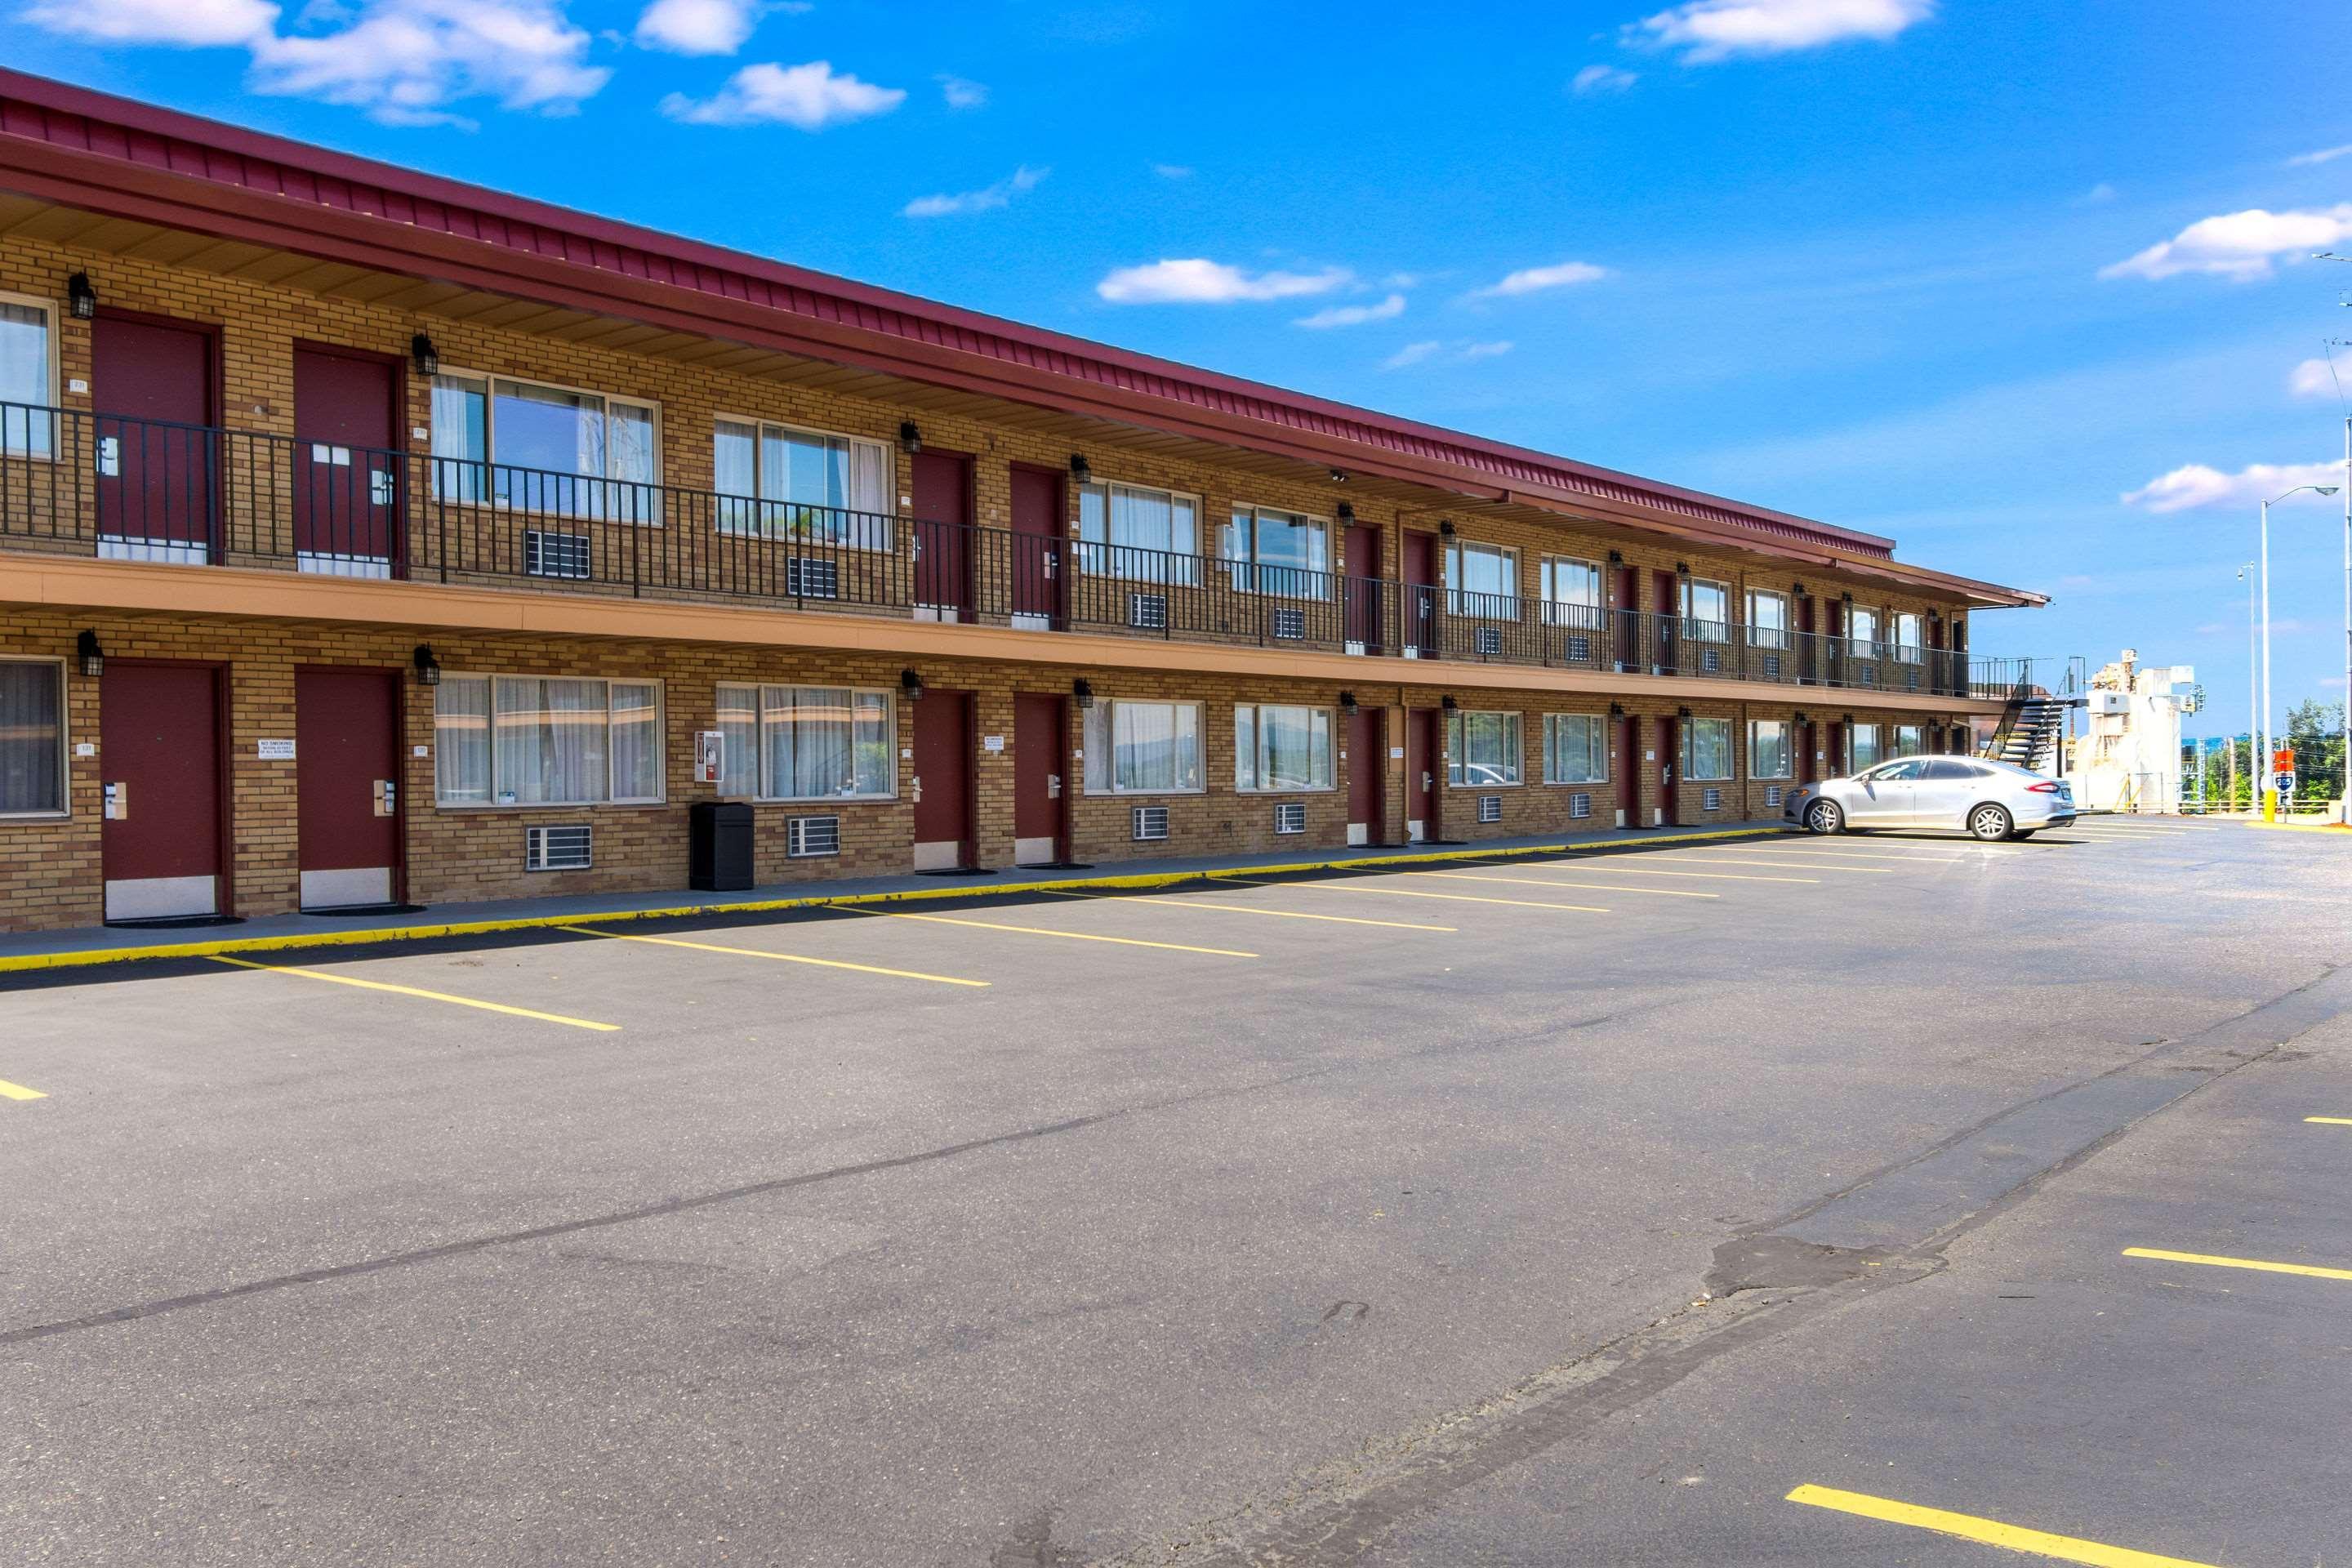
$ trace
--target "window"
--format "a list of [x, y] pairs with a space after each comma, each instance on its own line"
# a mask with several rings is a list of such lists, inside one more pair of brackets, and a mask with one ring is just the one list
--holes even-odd
[[1898, 613], [1893, 616], [1894, 640], [1893, 657], [1902, 662], [1921, 663], [1923, 640], [1921, 616], [1915, 613]]
[[1778, 593], [1752, 590], [1746, 595], [1748, 638], [1750, 647], [1785, 649], [1790, 645], [1790, 602], [1787, 596]]
[[1854, 724], [1848, 727], [1848, 773], [1853, 774], [1874, 765], [1883, 759], [1881, 727], [1874, 724]]
[[885, 691], [809, 686], [722, 684], [717, 688], [717, 726], [722, 736], [719, 795], [724, 797], [793, 800], [891, 797], [896, 794], [893, 696]]
[[1601, 566], [1591, 562], [1567, 558], [1545, 557], [1539, 564], [1539, 588], [1546, 623], [1597, 630], [1603, 626], [1603, 604]]
[[1329, 596], [1328, 529], [1321, 520], [1278, 510], [1236, 506], [1222, 534], [1221, 552], [1236, 589], [1299, 597], [1324, 598]]
[[1518, 616], [1517, 552], [1511, 549], [1453, 539], [1445, 546], [1444, 569], [1450, 614], [1486, 618], [1516, 620]]
[[1334, 782], [1330, 714], [1325, 709], [1293, 706], [1244, 705], [1234, 708], [1236, 791], [1287, 792], [1331, 789]]
[[1085, 712], [1084, 738], [1086, 789], [1090, 793], [1199, 793], [1202, 789], [1202, 708], [1196, 703], [1117, 700], [1098, 703]]
[[1756, 779], [1786, 779], [1791, 777], [1791, 721], [1776, 720], [1756, 720], [1749, 722], [1749, 777]]
[[1546, 783], [1552, 784], [1584, 784], [1602, 782], [1608, 777], [1605, 721], [1599, 716], [1552, 714], [1544, 717], [1543, 747]]
[[1118, 484], [1092, 483], [1079, 487], [1079, 562], [1086, 571], [1163, 584], [1189, 584], [1198, 581], [1192, 557], [1198, 547], [1198, 498], [1171, 491]]
[[657, 521], [656, 411], [652, 404], [533, 383], [459, 374], [436, 374], [432, 386], [432, 444], [436, 497], [469, 503], [488, 503], [561, 515], [641, 521]]
[[1520, 784], [1522, 762], [1522, 716], [1517, 712], [1454, 710], [1447, 714], [1448, 783], [1453, 785], [1481, 788]]
[[664, 797], [661, 690], [655, 682], [527, 676], [446, 676], [436, 689], [436, 795], [443, 806], [656, 803]]
[[1722, 642], [1729, 639], [1729, 589], [1721, 583], [1686, 577], [1681, 585], [1685, 636], [1701, 641]]
[[893, 546], [888, 493], [894, 468], [888, 449], [877, 442], [802, 430], [765, 422], [722, 418], [714, 423], [713, 484], [719, 496], [716, 517], [721, 531], [812, 540], [885, 552]]
[[54, 452], [54, 416], [49, 411], [57, 401], [51, 309], [47, 304], [18, 297], [0, 296], [0, 454], [47, 458]]
[[0, 661], [0, 816], [63, 815], [67, 810], [64, 676], [61, 663], [44, 661]]
[[1694, 718], [1685, 721], [1682, 728], [1683, 775], [1685, 780], [1727, 780], [1733, 776], [1732, 725], [1729, 720], [1711, 718]]
[[1881, 622], [1878, 610], [1853, 605], [1847, 608], [1849, 650], [1854, 658], [1873, 658], [1878, 656], [1876, 645], [1879, 639]]
[[1893, 742], [1889, 755], [1895, 757], [1911, 757], [1925, 754], [1925, 728], [1916, 724], [1900, 724], [1893, 727]]

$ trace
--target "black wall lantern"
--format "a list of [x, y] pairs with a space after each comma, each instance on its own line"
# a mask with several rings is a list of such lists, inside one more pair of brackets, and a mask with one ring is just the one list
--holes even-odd
[[1085, 678], [1077, 678], [1073, 681], [1072, 693], [1076, 704], [1083, 711], [1090, 709], [1094, 706], [1095, 695], [1089, 680]]
[[1341, 501], [1337, 505], [1336, 513], [1339, 521], [1344, 523], [1352, 523], [1355, 520], [1355, 510], [1350, 503]]
[[1811, 722], [1809, 715], [1801, 710], [1798, 710], [1793, 713], [1793, 722], [1801, 725], [1806, 725]]
[[1093, 476], [1089, 461], [1084, 454], [1073, 454], [1069, 460], [1069, 470], [1072, 480], [1081, 486], [1093, 482]]
[[436, 346], [427, 334], [419, 331], [412, 339], [411, 347], [412, 362], [415, 372], [422, 377], [431, 377], [439, 374], [440, 363]]
[[95, 630], [85, 629], [79, 633], [77, 639], [77, 657], [79, 673], [85, 677], [95, 679], [102, 676], [104, 657]]
[[437, 686], [441, 677], [441, 668], [430, 645], [418, 645], [414, 650], [412, 658], [418, 683], [429, 687]]
[[1609, 704], [1609, 715], [1613, 718], [1622, 718], [1625, 716], [1626, 711], [1622, 703], [1613, 701]]
[[1451, 711], [1458, 710], [1459, 705], [1455, 697], [1450, 693], [1443, 696], [1441, 700], [1441, 706], [1444, 710]]
[[1348, 475], [1340, 469], [1334, 468], [1329, 470], [1329, 477], [1331, 483], [1341, 484], [1348, 482]]
[[1454, 536], [1457, 531], [1452, 520], [1440, 520], [1438, 526], [1438, 531], [1444, 536]]
[[905, 668], [900, 672], [899, 682], [900, 689], [909, 701], [919, 701], [925, 694], [924, 681], [919, 672], [911, 668]]
[[1607, 560], [1610, 565], [1623, 565], [1624, 558], [1621, 551], [1612, 550], [1607, 553]]
[[1692, 710], [1686, 706], [1677, 707], [1677, 718], [1687, 720], [1693, 716]]
[[1686, 562], [1677, 561], [1675, 570], [1677, 576], [1688, 576], [1691, 573], [1691, 569]]
[[1801, 582], [1793, 582], [1792, 586], [1792, 595], [1797, 597], [1801, 598], [1806, 596], [1805, 585]]
[[1841, 598], [1843, 604], [1851, 605], [1854, 602], [1853, 594], [1849, 591], [1842, 594]]
[[922, 448], [921, 432], [916, 422], [908, 420], [901, 423], [898, 431], [898, 438], [902, 448], [909, 454], [919, 454]]
[[70, 314], [77, 320], [89, 320], [94, 318], [98, 301], [94, 287], [86, 272], [76, 271], [68, 279], [67, 289]]
[[1340, 711], [1345, 716], [1352, 718], [1359, 710], [1358, 700], [1352, 690], [1344, 690], [1339, 693], [1338, 701]]

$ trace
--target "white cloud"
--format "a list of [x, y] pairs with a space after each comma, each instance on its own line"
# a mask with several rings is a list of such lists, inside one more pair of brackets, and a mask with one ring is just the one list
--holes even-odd
[[2299, 259], [2307, 252], [2352, 239], [2352, 203], [2326, 209], [2273, 212], [2258, 208], [2206, 218], [2188, 226], [2173, 238], [2150, 247], [2099, 271], [2102, 279], [2135, 276], [2155, 280], [2186, 273], [2209, 273], [2239, 281], [2257, 281], [2273, 276], [2274, 258]]
[[1512, 352], [1516, 344], [1509, 341], [1478, 342], [1459, 342], [1450, 346], [1436, 339], [1408, 343], [1382, 362], [1381, 369], [1397, 370], [1441, 358], [1449, 363], [1468, 363], [1496, 357]]
[[280, 6], [264, 0], [45, 0], [22, 11], [21, 18], [48, 31], [113, 42], [205, 47], [248, 44], [273, 35]]
[[1443, 347], [1442, 343], [1433, 340], [1408, 343], [1382, 362], [1382, 368], [1391, 370], [1404, 368], [1423, 362], [1436, 354]]
[[1332, 307], [1296, 321], [1293, 324], [1304, 328], [1318, 330], [1357, 325], [1367, 322], [1392, 319], [1402, 314], [1406, 307], [1406, 297], [1401, 293], [1391, 293], [1376, 304]]
[[2095, 184], [2077, 199], [2074, 205], [2081, 206], [2104, 205], [2116, 199], [2118, 194], [2116, 189], [2112, 184], [2102, 182]]
[[1515, 345], [1509, 341], [1465, 343], [1459, 351], [1456, 357], [1464, 361], [1470, 361], [1498, 356], [1511, 352]]
[[2352, 142], [2292, 156], [2285, 161], [2287, 167], [2321, 165], [2352, 154]]
[[944, 101], [950, 109], [959, 110], [982, 109], [989, 102], [990, 90], [984, 84], [950, 74], [942, 74], [934, 79], [940, 83]]
[[345, 28], [322, 35], [269, 36], [255, 40], [251, 88], [261, 93], [313, 98], [362, 109], [377, 120], [394, 124], [465, 123], [447, 106], [468, 98], [491, 97], [506, 108], [566, 114], [604, 86], [613, 72], [583, 63], [593, 41], [588, 33], [570, 21], [558, 0], [376, 0]]
[[2295, 366], [2290, 376], [2290, 392], [2293, 396], [2309, 398], [2337, 398], [2343, 391], [2339, 384], [2339, 373], [2333, 373], [2327, 361], [2320, 357], [2303, 361]]
[[924, 218], [972, 213], [1005, 207], [1014, 196], [1032, 190], [1050, 174], [1050, 169], [1022, 166], [1005, 179], [979, 190], [959, 194], [929, 195], [908, 203], [902, 212], [907, 217]]
[[904, 89], [875, 86], [847, 73], [835, 74], [828, 62], [820, 60], [787, 67], [771, 61], [744, 67], [711, 99], [698, 100], [680, 93], [671, 93], [660, 103], [663, 113], [688, 123], [730, 125], [782, 122], [808, 132], [894, 111], [907, 97]]
[[1688, 0], [1624, 28], [1627, 40], [1651, 47], [1683, 49], [1683, 64], [1710, 63], [1743, 55], [1765, 55], [1811, 48], [1860, 37], [1885, 42], [1934, 14], [1937, 0]]
[[1603, 92], [1621, 92], [1632, 87], [1639, 78], [1635, 73], [1604, 64], [1592, 64], [1579, 70], [1570, 83], [1571, 92], [1583, 95]]
[[1149, 265], [1114, 269], [1097, 285], [1097, 296], [1111, 303], [1226, 303], [1269, 300], [1328, 293], [1354, 280], [1352, 272], [1337, 267], [1306, 274], [1275, 270], [1253, 274], [1234, 266], [1200, 258], [1165, 259]]
[[1153, 172], [1161, 178], [1171, 180], [1183, 180], [1192, 178], [1195, 172], [1192, 167], [1161, 163], [1152, 164]]
[[1560, 287], [1581, 284], [1597, 280], [1607, 275], [1604, 268], [1580, 261], [1570, 261], [1549, 266], [1521, 269], [1512, 272], [1497, 282], [1473, 291], [1473, 298], [1509, 297], [1528, 294]]
[[[2312, 485], [2342, 485], [2345, 467], [2340, 460], [2300, 465], [2253, 464], [2231, 475], [2203, 464], [2186, 464], [2119, 498], [2125, 504], [2138, 506], [2154, 512], [2164, 513], [2221, 506], [2249, 508], [2298, 488]], [[2293, 497], [2293, 504], [2324, 499], [2307, 490]]]
[[732, 55], [749, 39], [764, 8], [757, 0], [654, 0], [641, 15], [635, 30], [635, 41], [640, 47], [688, 56]]

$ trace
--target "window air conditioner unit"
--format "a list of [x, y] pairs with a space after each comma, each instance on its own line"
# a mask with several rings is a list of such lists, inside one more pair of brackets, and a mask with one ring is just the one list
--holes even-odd
[[1164, 595], [1134, 593], [1129, 595], [1130, 609], [1129, 622], [1132, 628], [1163, 630], [1168, 627], [1168, 597]]
[[1777, 653], [1769, 653], [1762, 656], [1761, 662], [1763, 679], [1774, 680], [1781, 679], [1782, 667], [1782, 657]]
[[840, 817], [836, 816], [791, 817], [787, 823], [788, 857], [793, 858], [834, 857], [840, 853]]
[[526, 870], [530, 872], [583, 869], [592, 868], [592, 827], [587, 824], [526, 827]]
[[1296, 608], [1278, 608], [1273, 611], [1271, 631], [1276, 639], [1302, 640], [1306, 635], [1306, 616], [1303, 610]]
[[1478, 796], [1478, 821], [1483, 824], [1499, 822], [1502, 817], [1502, 797], [1494, 794]]
[[1722, 791], [1717, 787], [1707, 787], [1703, 792], [1703, 809], [1709, 812], [1720, 810], [1722, 806]]
[[1703, 673], [1712, 674], [1720, 672], [1722, 668], [1722, 649], [1718, 647], [1710, 645], [1702, 647], [1700, 657], [1700, 667]]
[[591, 576], [589, 535], [527, 529], [523, 535], [526, 574], [530, 575], [579, 580]]
[[1570, 797], [1570, 816], [1573, 819], [1590, 818], [1591, 812], [1591, 797], [1590, 793], [1573, 793]]
[[1278, 835], [1304, 834], [1307, 825], [1307, 808], [1305, 803], [1278, 803], [1274, 809], [1275, 832]]
[[1169, 810], [1165, 805], [1136, 806], [1132, 812], [1132, 840], [1138, 842], [1167, 840], [1169, 834]]
[[789, 595], [795, 597], [833, 599], [839, 597], [839, 563], [829, 559], [795, 556], [788, 558], [786, 565], [786, 588]]
[[1765, 804], [1768, 808], [1780, 808], [1783, 803], [1783, 790], [1781, 786], [1774, 785], [1767, 787]]
[[1477, 627], [1474, 634], [1474, 646], [1475, 653], [1481, 658], [1491, 658], [1499, 657], [1502, 650], [1502, 637], [1499, 629], [1493, 627]]

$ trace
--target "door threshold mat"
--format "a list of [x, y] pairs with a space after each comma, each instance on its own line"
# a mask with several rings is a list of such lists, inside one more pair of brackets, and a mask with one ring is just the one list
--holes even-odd
[[1013, 869], [1024, 871], [1079, 871], [1094, 869], [1094, 864], [1065, 861], [1056, 861], [1046, 863], [1026, 863], [1016, 865]]
[[427, 907], [412, 903], [380, 903], [376, 904], [304, 909], [300, 911], [304, 916], [320, 918], [359, 918], [421, 912]]
[[244, 917], [212, 915], [200, 916], [113, 920], [101, 922], [108, 928], [132, 930], [163, 930], [194, 929], [245, 924]]
[[924, 870], [915, 873], [919, 875], [940, 877], [975, 877], [993, 874], [988, 868], [959, 868]]

